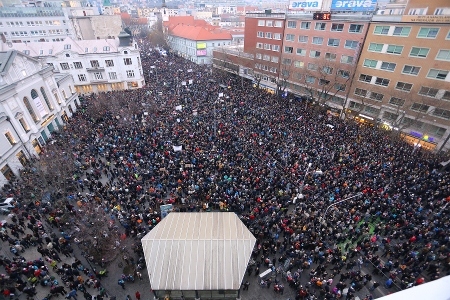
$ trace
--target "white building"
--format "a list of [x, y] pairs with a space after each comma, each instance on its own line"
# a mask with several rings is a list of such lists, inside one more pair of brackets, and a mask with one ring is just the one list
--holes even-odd
[[67, 119], [76, 111], [79, 100], [74, 88], [74, 83], [71, 76], [63, 74], [55, 74], [52, 67], [24, 54], [17, 51], [0, 51], [0, 172], [0, 186], [6, 184], [11, 177], [18, 176], [18, 172], [30, 157], [38, 155], [41, 151], [41, 146], [45, 144], [55, 130], [62, 126]]
[[61, 42], [49, 42], [21, 43], [5, 45], [0, 43], [0, 50], [16, 50], [41, 60], [46, 63], [53, 65], [56, 72], [71, 75], [75, 84], [75, 88], [78, 93], [82, 94], [97, 93], [95, 92], [141, 88], [145, 83], [137, 42], [133, 42], [128, 34], [122, 32], [117, 39], [93, 40], [75, 40], [69, 37]]
[[200, 26], [196, 26], [181, 24], [179, 24], [168, 30], [168, 44], [171, 49], [179, 55], [198, 64], [212, 64], [212, 53], [214, 48], [231, 45], [233, 37], [228, 31], [212, 28], [207, 28]]

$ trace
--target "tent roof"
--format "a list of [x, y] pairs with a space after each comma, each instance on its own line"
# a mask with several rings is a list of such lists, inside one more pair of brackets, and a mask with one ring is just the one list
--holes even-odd
[[143, 248], [152, 290], [238, 290], [246, 270], [256, 239], [235, 214], [231, 212], [185, 213], [172, 212], [165, 218], [141, 240]]

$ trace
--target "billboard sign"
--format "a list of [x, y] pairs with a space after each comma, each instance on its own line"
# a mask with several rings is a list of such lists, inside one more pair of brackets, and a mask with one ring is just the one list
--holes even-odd
[[322, 7], [322, 0], [293, 0], [295, 1], [290, 1], [289, 5], [289, 9], [292, 10], [312, 11], [320, 11]]
[[197, 50], [197, 56], [206, 56], [207, 54], [207, 50], [205, 49], [201, 50]]
[[206, 42], [197, 42], [196, 48], [199, 49], [205, 49], [207, 46]]
[[376, 9], [377, 1], [378, 0], [332, 0], [331, 9], [331, 11], [373, 11]]

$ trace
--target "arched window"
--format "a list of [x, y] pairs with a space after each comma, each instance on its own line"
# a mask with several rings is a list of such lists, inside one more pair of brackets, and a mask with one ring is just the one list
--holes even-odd
[[34, 111], [27, 97], [25, 97], [24, 96], [23, 101], [28, 111], [35, 123], [36, 123], [40, 120], [37, 117], [37, 116]]
[[37, 90], [32, 89], [31, 91], [31, 95], [32, 99], [36, 99], [38, 96], [37, 92], [35, 91]]
[[43, 87], [40, 88], [41, 94], [42, 94], [45, 101], [50, 110], [53, 110], [53, 107], [47, 96]]

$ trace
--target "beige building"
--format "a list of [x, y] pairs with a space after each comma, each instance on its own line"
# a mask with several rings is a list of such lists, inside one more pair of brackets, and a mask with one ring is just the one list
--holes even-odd
[[363, 45], [348, 101], [348, 107], [354, 116], [364, 121], [383, 124], [388, 128], [402, 131], [406, 139], [412, 143], [431, 149], [450, 148], [448, 141], [450, 129], [450, 48], [450, 2], [444, 1], [431, 1], [433, 6], [424, 7], [424, 1], [410, 1], [404, 11], [405, 15], [378, 15], [374, 16]]

